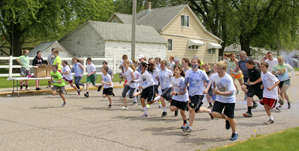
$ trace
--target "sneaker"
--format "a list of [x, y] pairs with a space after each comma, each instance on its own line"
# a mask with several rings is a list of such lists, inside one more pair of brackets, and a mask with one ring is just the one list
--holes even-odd
[[165, 117], [167, 114], [167, 112], [163, 112], [161, 117]]
[[77, 93], [77, 95], [80, 95], [81, 91], [81, 89], [79, 89]]
[[247, 117], [252, 117], [252, 113], [247, 112], [242, 114], [244, 115], [242, 116]]
[[258, 105], [256, 102], [253, 102], [252, 109], [255, 109]]
[[236, 94], [237, 96], [239, 93], [239, 89]]
[[109, 105], [108, 108], [112, 108], [112, 105]]
[[182, 124], [181, 129], [186, 129], [186, 127], [189, 127], [188, 122], [187, 123], [183, 123], [183, 126]]
[[191, 133], [192, 131], [192, 129], [188, 126], [184, 129], [182, 130], [186, 133]]
[[88, 95], [90, 94], [86, 93], [83, 95], [87, 98], [90, 96]]
[[40, 88], [36, 88], [37, 91], [42, 90]]
[[284, 102], [280, 96], [279, 97], [279, 101], [277, 102], [281, 105], [284, 105]]
[[291, 103], [289, 101], [288, 103], [288, 109], [292, 108], [291, 107]]
[[274, 122], [274, 120], [268, 119], [270, 120], [265, 123], [268, 125], [275, 123]]
[[178, 111], [175, 111], [175, 112], [174, 116], [177, 117], [178, 115]]
[[213, 120], [214, 118], [210, 112], [209, 114], [211, 119]]
[[83, 90], [86, 90], [86, 84], [83, 84]]
[[230, 128], [230, 124], [228, 120], [226, 120], [226, 129], [229, 130]]
[[212, 109], [213, 107], [214, 106], [209, 106], [208, 109]]
[[145, 106], [148, 108], [150, 108], [150, 105], [148, 104]]
[[120, 108], [123, 110], [125, 110], [130, 109], [128, 107], [124, 106]]
[[97, 92], [100, 92], [101, 91], [102, 85], [100, 85], [97, 90]]
[[276, 107], [276, 110], [280, 112], [282, 111], [278, 108], [280, 107]]
[[278, 108], [282, 108], [282, 105], [279, 105]]
[[162, 107], [162, 103], [161, 105], [160, 103], [158, 107], [161, 108]]
[[133, 102], [133, 106], [135, 106], [139, 104], [137, 102]]
[[115, 97], [114, 91], [113, 93], [112, 91], [112, 96]]
[[246, 94], [244, 100], [247, 100], [247, 96]]
[[230, 140], [233, 141], [238, 139], [238, 134], [232, 133], [232, 138], [231, 136]]
[[141, 116], [139, 117], [145, 117], [143, 118], [149, 117], [149, 115], [145, 113]]
[[65, 107], [66, 103], [64, 103], [63, 102], [62, 107]]

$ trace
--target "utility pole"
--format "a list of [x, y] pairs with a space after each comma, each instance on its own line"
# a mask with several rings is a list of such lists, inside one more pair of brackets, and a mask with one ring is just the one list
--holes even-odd
[[136, 7], [137, 3], [136, 5], [137, 1], [135, 0], [133, 0], [132, 15], [132, 33], [131, 48], [131, 60], [134, 60], [135, 58], [135, 48], [136, 32]]

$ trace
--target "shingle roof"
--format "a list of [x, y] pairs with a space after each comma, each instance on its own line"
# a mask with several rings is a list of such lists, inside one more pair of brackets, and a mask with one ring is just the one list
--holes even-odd
[[132, 15], [128, 14], [124, 14], [118, 13], [119, 14], [114, 14], [125, 24], [132, 24]]
[[30, 51], [28, 56], [31, 57], [32, 57], [36, 56], [37, 52], [39, 51], [43, 52], [53, 44], [58, 41], [49, 41], [47, 42], [43, 42], [41, 43], [32, 50]]
[[[131, 37], [132, 25], [130, 24], [119, 24], [108, 22], [88, 21], [93, 28], [97, 31], [104, 40], [126, 41], [131, 41]], [[157, 32], [153, 27], [149, 26], [137, 25], [136, 28], [136, 42], [158, 43], [163, 43], [163, 44], [167, 43], [165, 39], [159, 34]]]

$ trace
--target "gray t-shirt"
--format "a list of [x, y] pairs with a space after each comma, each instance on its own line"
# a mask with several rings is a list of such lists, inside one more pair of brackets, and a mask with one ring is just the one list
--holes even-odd
[[49, 65], [52, 65], [54, 57], [54, 55], [52, 54], [50, 54], [47, 59], [47, 62], [49, 62]]

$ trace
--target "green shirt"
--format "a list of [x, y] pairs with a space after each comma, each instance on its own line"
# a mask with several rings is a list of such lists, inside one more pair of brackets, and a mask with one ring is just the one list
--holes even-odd
[[19, 62], [23, 64], [22, 65], [21, 67], [26, 68], [26, 70], [27, 70], [31, 69], [29, 67], [29, 57], [28, 57], [24, 55], [23, 55], [19, 57], [18, 58]]
[[56, 65], [58, 62], [58, 70], [61, 70], [61, 62], [62, 64], [61, 59], [59, 56], [57, 56], [54, 58], [53, 65]]
[[55, 82], [56, 80], [58, 82], [61, 78], [62, 82], [63, 83], [54, 83], [54, 86], [64, 86], [65, 85], [65, 81], [63, 79], [62, 74], [61, 76], [60, 71], [59, 73], [57, 70], [55, 74], [52, 70], [51, 74], [51, 78], [52, 76]]

